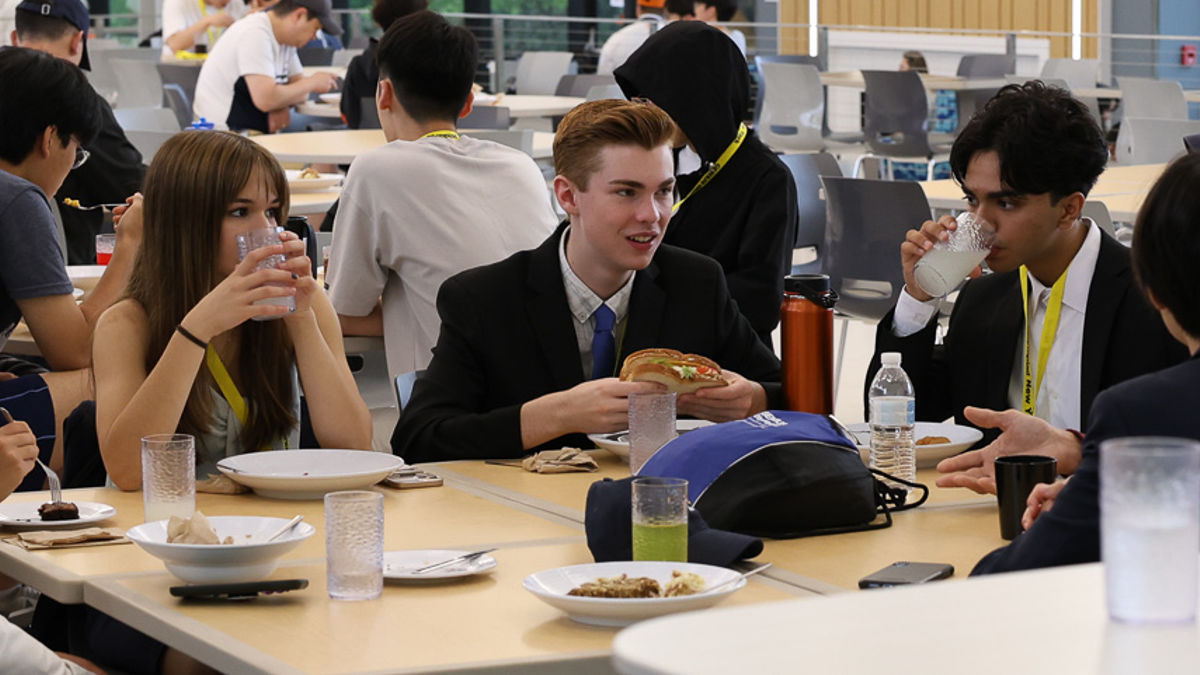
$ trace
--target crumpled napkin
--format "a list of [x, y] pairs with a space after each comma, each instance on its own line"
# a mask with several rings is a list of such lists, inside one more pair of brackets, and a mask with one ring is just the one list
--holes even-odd
[[239, 494], [249, 492], [249, 488], [241, 484], [234, 481], [224, 474], [208, 474], [205, 479], [196, 481], [196, 491], [202, 493], [227, 494]]
[[524, 469], [531, 472], [542, 473], [591, 472], [598, 470], [597, 462], [590, 456], [578, 448], [561, 448], [563, 449], [542, 451], [525, 458], [522, 463]]
[[101, 528], [97, 526], [79, 529], [69, 530], [50, 530], [21, 532], [9, 541], [29, 550], [131, 543], [125, 538], [123, 529], [114, 527]]

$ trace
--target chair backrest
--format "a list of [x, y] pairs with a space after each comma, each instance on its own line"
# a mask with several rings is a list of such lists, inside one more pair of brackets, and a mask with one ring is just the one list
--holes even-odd
[[879, 320], [892, 308], [903, 285], [899, 248], [907, 231], [930, 218], [930, 209], [922, 187], [913, 181], [887, 181], [831, 177], [822, 177], [827, 203], [827, 220], [823, 272], [831, 277], [831, 287], [839, 293], [838, 311], [855, 317]]
[[289, 216], [284, 226], [285, 229], [295, 234], [306, 242], [306, 254], [309, 258], [311, 263], [311, 272], [313, 279], [317, 277], [318, 269], [321, 259], [319, 242], [314, 228], [306, 216]]
[[533, 156], [533, 137], [534, 131], [529, 129], [519, 130], [493, 130], [477, 129], [465, 131], [465, 135], [482, 140], [488, 140], [517, 149], [528, 155]]
[[966, 54], [960, 58], [956, 73], [959, 77], [970, 78], [981, 78], [1002, 77], [1015, 72], [1015, 58], [1006, 54]]
[[381, 123], [376, 106], [375, 98], [373, 97], [362, 97], [360, 104], [360, 123], [359, 128], [364, 129], [381, 129]]
[[592, 74], [569, 74], [561, 76], [555, 91], [555, 95], [561, 96], [584, 97], [593, 87], [617, 85], [615, 79], [612, 75]]
[[625, 100], [625, 96], [619, 85], [615, 84], [606, 85], [593, 86], [586, 92], [586, 100], [591, 101], [609, 99]]
[[136, 130], [143, 131], [160, 131], [177, 132], [182, 128], [174, 111], [168, 108], [156, 107], [144, 107], [142, 108], [118, 108], [113, 111], [118, 124], [126, 131]]
[[1167, 162], [1184, 151], [1181, 147], [1181, 140], [1190, 135], [1200, 133], [1200, 121], [1150, 118], [1139, 118], [1126, 116], [1122, 121], [1116, 144], [1116, 159], [1119, 164], [1150, 164]]
[[508, 107], [500, 106], [473, 106], [472, 112], [465, 117], [459, 119], [457, 126], [462, 129], [486, 129], [507, 130], [511, 125], [511, 115]]
[[326, 47], [305, 47], [297, 50], [297, 55], [300, 61], [303, 66], [331, 66], [335, 49]]
[[410, 401], [413, 387], [416, 381], [425, 371], [423, 370], [417, 370], [397, 375], [395, 379], [395, 387], [396, 399], [399, 411], [403, 411]]
[[825, 145], [822, 132], [822, 124], [825, 110], [824, 91], [817, 68], [809, 64], [776, 62], [757, 59], [757, 65], [763, 85], [759, 90], [763, 103], [755, 128], [761, 140], [776, 151], [810, 152], [822, 150]]
[[1123, 116], [1130, 117], [1172, 119], [1188, 120], [1188, 105], [1179, 81], [1122, 76], [1117, 78], [1118, 86], [1122, 93], [1122, 104]]
[[116, 103], [117, 108], [134, 108], [160, 106], [163, 98], [162, 81], [159, 75], [156, 62], [140, 59], [115, 58], [108, 61], [116, 78], [118, 95]]
[[192, 110], [190, 101], [179, 84], [163, 84], [163, 97], [165, 107], [173, 111], [181, 129], [189, 126], [192, 121]]
[[342, 49], [334, 52], [332, 56], [331, 65], [344, 67], [349, 65], [350, 61], [355, 57], [362, 54], [365, 49]]
[[1200, 133], [1184, 136], [1183, 141], [1185, 147], [1188, 152], [1195, 152], [1200, 151]]
[[1094, 200], [1086, 200], [1082, 209], [1081, 215], [1090, 219], [1111, 236], [1116, 236], [1114, 223], [1111, 215], [1107, 207], [1103, 202]]
[[557, 89], [558, 83], [562, 76], [570, 73], [574, 55], [570, 52], [548, 52], [526, 51], [517, 62], [515, 86], [516, 94], [545, 95], [553, 95]]
[[1053, 58], [1045, 61], [1041, 74], [1041, 79], [1051, 78], [1064, 80], [1070, 88], [1094, 88], [1099, 80], [1099, 61], [1094, 59], [1079, 59]]
[[172, 84], [179, 85], [189, 102], [194, 101], [196, 85], [201, 67], [190, 63], [180, 63], [160, 62], [155, 65], [163, 85]]
[[166, 141], [179, 131], [147, 130], [134, 129], [125, 131], [126, 136], [130, 142], [140, 153], [144, 164], [149, 165], [159, 149]]
[[[778, 54], [776, 55], [762, 55], [754, 57], [754, 74], [757, 91], [755, 98], [755, 106], [754, 119], [757, 120], [761, 116], [766, 86], [762, 72], [762, 63], [784, 63], [812, 65], [820, 71], [822, 67], [819, 57], [797, 54]], [[823, 135], [827, 136], [830, 132], [828, 126], [827, 121], [823, 120]], [[827, 101], [827, 97], [822, 98]]]
[[928, 112], [928, 99], [923, 83], [916, 71], [878, 71], [864, 70], [865, 92], [864, 132], [866, 141], [871, 151], [878, 155], [892, 157], [931, 157], [933, 153], [929, 143], [926, 127]]
[[823, 262], [821, 258], [826, 232], [826, 203], [820, 177], [827, 176], [840, 177], [842, 173], [836, 159], [827, 152], [790, 154], [781, 155], [780, 159], [789, 170], [796, 188], [799, 223], [793, 248], [817, 248], [818, 258], [806, 264], [792, 267], [792, 274], [820, 273]]

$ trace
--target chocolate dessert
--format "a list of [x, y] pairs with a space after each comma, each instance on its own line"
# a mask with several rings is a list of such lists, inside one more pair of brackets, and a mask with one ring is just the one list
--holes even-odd
[[79, 518], [79, 512], [78, 508], [74, 503], [66, 502], [50, 502], [39, 506], [38, 513], [42, 520], [47, 521], [53, 521], [74, 520]]

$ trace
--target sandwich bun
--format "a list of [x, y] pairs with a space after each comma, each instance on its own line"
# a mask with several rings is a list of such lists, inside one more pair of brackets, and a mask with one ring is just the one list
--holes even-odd
[[631, 354], [625, 359], [619, 375], [620, 380], [654, 382], [664, 385], [668, 390], [681, 394], [693, 393], [703, 388], [727, 386], [729, 383], [722, 374], [719, 365], [710, 359], [696, 354], [685, 354], [676, 350], [656, 348], [640, 350]]

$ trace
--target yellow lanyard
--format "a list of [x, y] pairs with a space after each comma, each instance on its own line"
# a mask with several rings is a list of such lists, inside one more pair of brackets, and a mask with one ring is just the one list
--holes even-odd
[[227, 402], [244, 429], [246, 425], [248, 413], [245, 401], [233, 381], [222, 361], [213, 346], [209, 344], [206, 349], [205, 358], [207, 366]]
[[457, 140], [461, 137], [456, 131], [446, 130], [440, 130], [427, 133], [421, 136], [420, 138], [435, 137], [440, 137], [449, 138], [453, 140]]
[[[208, 49], [211, 49], [215, 44], [216, 38], [211, 27], [206, 29], [206, 33], [208, 37]], [[197, 0], [201, 11], [202, 17], [207, 17], [207, 8], [204, 0]]]
[[741, 146], [748, 133], [748, 129], [744, 124], [740, 124], [735, 138], [683, 199], [673, 205], [672, 213], [676, 213], [685, 201], [713, 180]]
[[1048, 303], [1038, 350], [1037, 377], [1033, 379], [1031, 352], [1032, 325], [1029, 306], [1028, 270], [1023, 264], [1020, 268], [1020, 280], [1025, 321], [1024, 378], [1022, 393], [1024, 413], [1035, 415], [1037, 398], [1044, 376], [1049, 356], [1056, 334], [1061, 313], [1067, 275], [1067, 270], [1057, 279], [1052, 287]]

